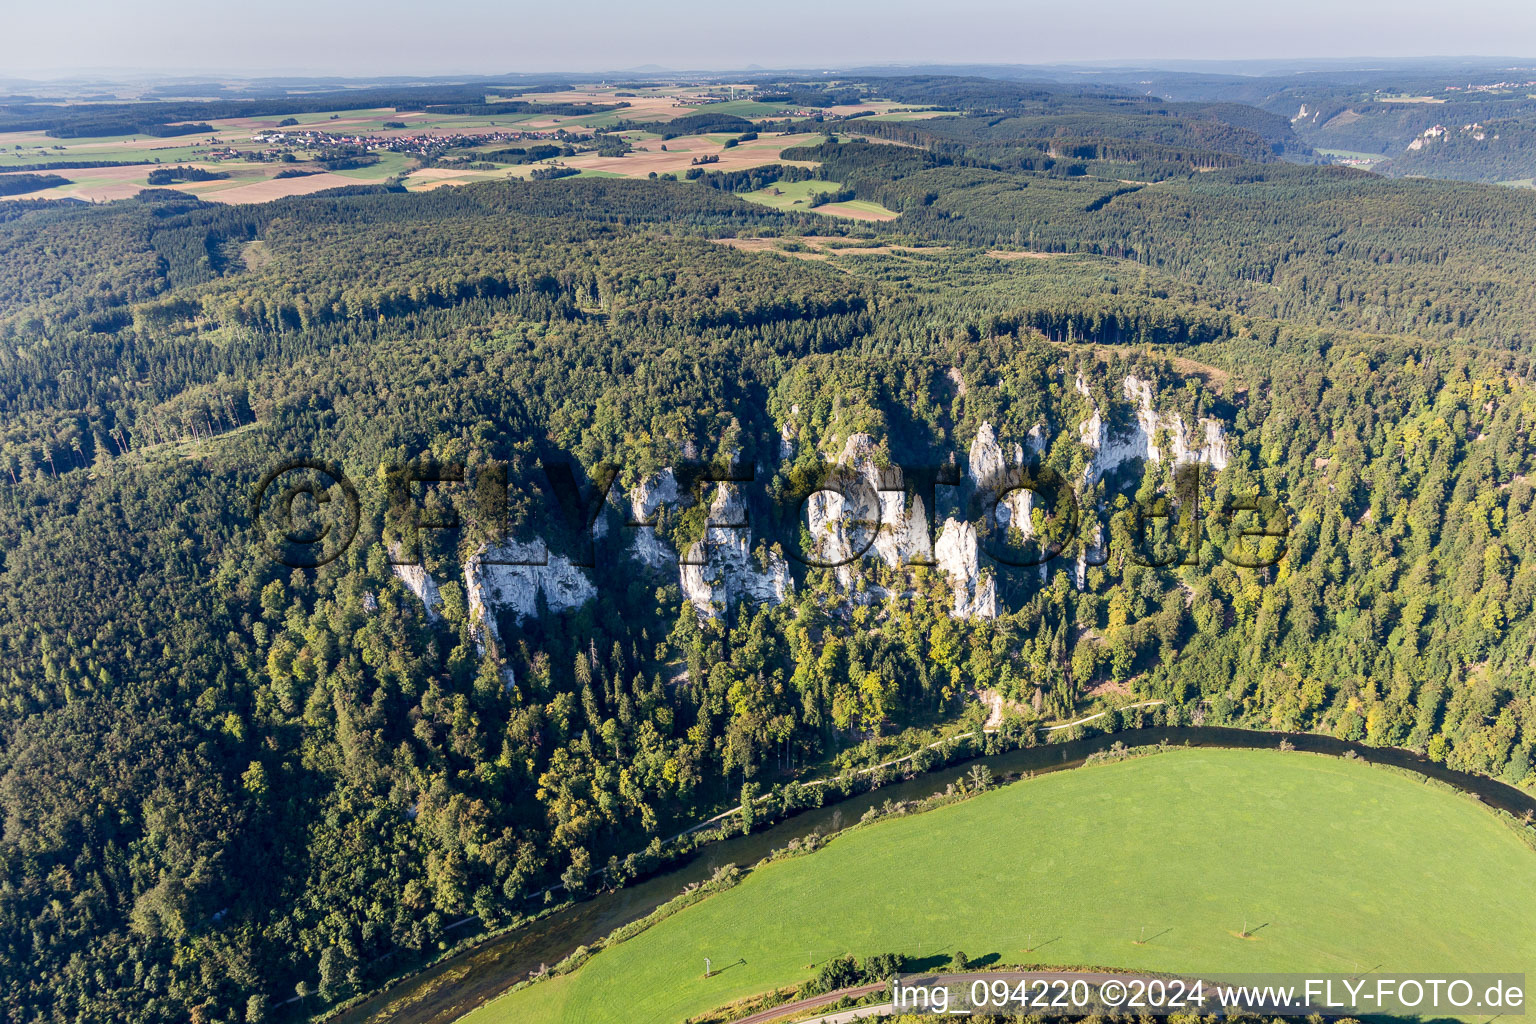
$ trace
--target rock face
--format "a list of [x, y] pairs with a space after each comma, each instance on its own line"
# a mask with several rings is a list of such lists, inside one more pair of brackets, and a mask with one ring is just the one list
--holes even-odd
[[[1179, 412], [1161, 414], [1154, 409], [1151, 382], [1127, 375], [1122, 384], [1123, 395], [1135, 407], [1134, 423], [1123, 433], [1112, 432], [1098, 408], [1078, 427], [1082, 443], [1094, 453], [1082, 482], [1085, 487], [1095, 484], [1106, 475], [1135, 458], [1158, 463], [1165, 457], [1156, 442], [1158, 430], [1166, 430], [1171, 442], [1171, 454], [1174, 465], [1202, 463], [1219, 470], [1228, 466], [1230, 454], [1224, 429], [1220, 422], [1207, 417], [1200, 417], [1196, 431], [1189, 430]], [[1078, 388], [1086, 394], [1086, 386]]]
[[888, 489], [894, 482], [876, 461], [876, 447], [870, 436], [860, 433], [849, 436], [824, 488], [811, 495], [805, 505], [806, 522], [814, 556], [827, 565], [837, 565], [836, 573], [842, 586], [852, 586], [856, 572], [855, 561], [873, 552], [888, 564], [900, 557], [898, 541], [904, 511], [901, 495]]
[[[867, 434], [850, 435], [836, 463], [843, 483], [838, 489], [818, 492], [807, 503], [807, 524], [816, 553], [829, 563], [843, 563], [856, 556], [877, 559], [889, 568], [934, 564], [950, 578], [954, 596], [952, 614], [958, 617], [996, 617], [996, 577], [981, 566], [975, 525], [948, 517], [936, 543], [930, 539], [929, 512], [921, 495], [906, 496], [901, 471], [881, 468], [875, 457], [877, 446]], [[982, 424], [968, 454], [966, 490], [1001, 487], [1007, 470], [1024, 462], [1024, 447], [1014, 445], [1009, 459], [989, 423]], [[1015, 491], [997, 505], [996, 517], [1001, 526], [1017, 520], [1028, 535], [1031, 497], [1028, 491]], [[847, 589], [859, 583], [856, 560], [837, 567], [838, 581]], [[853, 595], [857, 601], [878, 597], [875, 588], [864, 588]], [[1044, 430], [1040, 428], [1030, 441], [1044, 443]]]
[[680, 489], [673, 469], [665, 468], [643, 481], [626, 498], [613, 493], [609, 501], [619, 509], [633, 535], [628, 552], [648, 570], [664, 577], [675, 575], [685, 597], [701, 616], [714, 617], [738, 601], [780, 603], [793, 590], [787, 563], [777, 555], [767, 554], [765, 566], [759, 566], [751, 553], [752, 537], [749, 518], [743, 497], [735, 484], [721, 483], [716, 486], [705, 527], [705, 539], [692, 545], [683, 559], [650, 524], [661, 507], [685, 508], [694, 504], [694, 497]]
[[1160, 461], [1163, 455], [1153, 441], [1159, 428], [1166, 429], [1170, 438], [1174, 465], [1203, 463], [1218, 469], [1225, 469], [1230, 459], [1224, 428], [1220, 422], [1208, 417], [1198, 418], [1198, 433], [1188, 430], [1179, 413], [1160, 415], [1152, 408], [1152, 388], [1150, 382], [1128, 375], [1123, 384], [1125, 396], [1136, 404], [1138, 426], [1147, 439], [1148, 457], [1153, 461]]
[[[859, 561], [872, 558], [891, 568], [934, 564], [950, 579], [955, 617], [994, 617], [997, 603], [995, 572], [980, 558], [977, 525], [949, 515], [949, 498], [927, 509], [924, 495], [907, 496], [900, 468], [881, 467], [878, 446], [868, 434], [853, 434], [836, 460], [833, 489], [815, 493], [804, 508], [813, 551], [836, 568], [838, 581], [855, 601], [877, 600], [884, 592], [860, 578]], [[640, 482], [628, 495], [615, 488], [593, 531], [600, 538], [619, 522], [630, 527], [629, 554], [646, 570], [668, 577], [675, 572], [683, 593], [701, 616], [715, 616], [737, 601], [782, 603], [794, 588], [787, 562], [776, 553], [753, 554], [753, 537], [742, 494], [734, 483], [718, 483], [712, 495], [704, 537], [681, 558], [650, 524], [662, 506], [687, 507], [696, 499], [680, 488], [674, 471], [665, 469]], [[1092, 455], [1079, 486], [1089, 487], [1132, 459], [1226, 468], [1232, 454], [1221, 422], [1201, 416], [1191, 429], [1180, 414], [1156, 410], [1152, 383], [1132, 375], [1122, 381], [1121, 391], [1134, 414], [1127, 428], [1113, 430], [1095, 403], [1081, 371], [1072, 384], [1092, 405], [1091, 415], [1078, 426], [1078, 437]], [[520, 619], [538, 614], [540, 597], [552, 612], [577, 608], [596, 595], [589, 576], [562, 554], [544, 555], [543, 545], [513, 543], [477, 554], [463, 567], [470, 614], [477, 627], [499, 642], [495, 611], [506, 609]], [[1009, 472], [1047, 453], [1052, 442], [1044, 422], [1032, 426], [1021, 443], [1001, 444], [992, 424], [983, 422], [970, 446], [958, 496], [964, 500], [982, 491], [1007, 492], [987, 513], [996, 527], [1033, 536], [1032, 492], [1006, 486]], [[436, 585], [422, 566], [395, 566], [395, 572], [436, 620], [442, 601]], [[1087, 567], [1101, 558], [1102, 526], [1089, 518], [1073, 572], [1079, 589], [1084, 586]], [[796, 430], [787, 422], [780, 428], [778, 456], [781, 461], [794, 458]], [[931, 521], [944, 519], [937, 543], [931, 539]], [[1039, 567], [1041, 580], [1046, 578], [1054, 562]]]
[[[968, 474], [975, 485], [983, 488], [993, 486], [1001, 479], [1007, 467], [1000, 445], [997, 443], [993, 426], [988, 422], [983, 422], [969, 450]], [[1022, 458], [1022, 451], [1018, 451], [1018, 458]]]
[[765, 557], [766, 564], [759, 568], [751, 553], [751, 536], [745, 504], [734, 484], [718, 483], [705, 526], [706, 539], [692, 545], [680, 568], [680, 580], [683, 593], [701, 615], [717, 616], [735, 601], [782, 603], [793, 589], [787, 562], [781, 557], [770, 552]]
[[[794, 588], [786, 560], [775, 554], [767, 554], [761, 567], [751, 553], [751, 533], [744, 501], [734, 484], [719, 484], [711, 504], [704, 541], [693, 545], [684, 560], [653, 529], [640, 524], [650, 523], [663, 504], [678, 507], [693, 504], [691, 496], [681, 493], [674, 471], [665, 468], [639, 484], [627, 496], [616, 490], [607, 497], [610, 511], [633, 530], [629, 553], [650, 570], [677, 574], [684, 595], [702, 615], [715, 616], [736, 600], [782, 602]], [[538, 615], [540, 597], [550, 611], [561, 612], [580, 607], [597, 594], [588, 574], [564, 555], [547, 552], [542, 542], [510, 542], [481, 550], [463, 566], [470, 617], [476, 628], [501, 645], [496, 612], [507, 610], [520, 620]], [[396, 573], [422, 601], [431, 620], [439, 620], [441, 600], [436, 584], [422, 566], [395, 566]], [[604, 537], [614, 516], [600, 515], [594, 525], [594, 536]]]
[[[1080, 440], [1093, 453], [1082, 482], [1084, 488], [1090, 487], [1122, 465], [1138, 458], [1153, 463], [1163, 462], [1165, 454], [1157, 442], [1160, 431], [1168, 438], [1169, 450], [1166, 454], [1175, 466], [1200, 463], [1221, 471], [1230, 463], [1230, 448], [1223, 424], [1214, 419], [1200, 416], [1194, 430], [1189, 429], [1180, 413], [1160, 413], [1154, 408], [1152, 383], [1129, 374], [1122, 383], [1122, 392], [1135, 411], [1134, 422], [1123, 434], [1110, 430], [1096, 405], [1089, 418], [1079, 425]], [[1087, 568], [1102, 559], [1102, 524], [1095, 522], [1084, 527], [1084, 540], [1079, 548], [1074, 575], [1077, 589], [1085, 589]], [[1079, 373], [1079, 391], [1088, 394]]]
[[[836, 464], [839, 489], [816, 492], [806, 504], [807, 525], [817, 556], [829, 563], [841, 563], [855, 556], [868, 557], [872, 554], [888, 567], [934, 563], [928, 516], [922, 495], [914, 495], [909, 507], [900, 470], [881, 467], [875, 457], [877, 446], [867, 434], [853, 434], [848, 438]], [[845, 586], [851, 584], [855, 571], [851, 564], [838, 568], [839, 579]]]
[[495, 611], [509, 610], [520, 620], [537, 615], [540, 595], [550, 611], [564, 611], [578, 607], [595, 596], [595, 587], [583, 571], [572, 564], [567, 556], [548, 553], [542, 544], [509, 541], [492, 548], [484, 548], [464, 565], [464, 574], [471, 621], [499, 643], [501, 639], [497, 626]]
[[938, 565], [951, 579], [954, 603], [951, 614], [958, 618], [975, 617], [989, 619], [996, 617], [996, 595], [995, 578], [991, 571], [983, 573], [980, 566], [976, 531], [973, 524], [947, 518], [935, 547], [935, 557]]
[[[1011, 487], [1006, 478], [1008, 470], [1024, 466], [1026, 449], [1016, 443], [1013, 448], [1011, 465], [1007, 462], [990, 423], [983, 421], [969, 451], [968, 475], [976, 489], [999, 496], [994, 505], [989, 497], [984, 507], [991, 522], [1003, 530], [1018, 529], [1026, 540], [1033, 535], [1032, 509], [1033, 505], [1033, 491]], [[1027, 437], [1031, 451], [1037, 455], [1046, 447], [1045, 428], [1037, 423]], [[964, 581], [973, 591], [978, 584], [973, 577]]]
[[392, 567], [394, 574], [422, 603], [429, 622], [437, 622], [441, 617], [440, 608], [443, 602], [437, 585], [423, 564], [407, 565], [396, 564]]
[[[653, 476], [641, 481], [630, 495], [629, 508], [630, 524], [650, 523], [658, 510], [664, 505], [679, 505], [679, 492], [673, 469], [665, 468]], [[654, 528], [642, 526], [636, 528], [632, 551], [643, 564], [653, 569], [667, 570], [677, 566], [677, 555], [661, 539]]]
[[1043, 455], [1049, 445], [1049, 441], [1045, 424], [1037, 424], [1031, 427], [1027, 435], [1027, 440], [1032, 451], [1037, 455]]

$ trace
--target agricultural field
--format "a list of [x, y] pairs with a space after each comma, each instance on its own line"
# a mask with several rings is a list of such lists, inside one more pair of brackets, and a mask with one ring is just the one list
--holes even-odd
[[1388, 159], [1388, 154], [1362, 152], [1348, 150], [1323, 148], [1316, 151], [1322, 155], [1344, 160], [1377, 161]]
[[[822, 851], [758, 867], [739, 886], [696, 904], [596, 956], [572, 974], [533, 984], [470, 1013], [466, 1024], [581, 1021], [593, 1024], [677, 1020], [748, 995], [809, 979], [814, 966], [836, 955], [897, 952], [922, 962], [964, 951], [971, 959], [1002, 964], [1089, 965], [1156, 971], [1536, 971], [1536, 854], [1506, 824], [1468, 798], [1365, 763], [1278, 751], [1182, 750], [1038, 777], [929, 812], [888, 820], [836, 838]], [[704, 957], [711, 958], [716, 973], [703, 978]]]
[[840, 183], [815, 179], [801, 182], [781, 182], [764, 189], [741, 194], [741, 198], [787, 212], [807, 212], [867, 221], [894, 220], [899, 214], [870, 201], [854, 200], [810, 206], [811, 197], [818, 193], [835, 191], [841, 187]]
[[877, 222], [895, 220], [900, 214], [872, 201], [860, 200], [855, 199], [836, 203], [831, 203], [815, 208], [815, 212], [827, 215], [844, 217], [856, 220]]
[[[37, 164], [92, 161], [124, 164], [108, 168], [60, 168], [71, 184], [28, 194], [32, 198], [109, 201], [128, 197], [149, 186], [145, 179], [155, 165], [191, 164], [225, 172], [230, 176], [217, 182], [177, 183], [167, 186], [216, 202], [257, 202], [337, 187], [402, 178], [410, 191], [532, 174], [533, 164], [493, 170], [435, 165], [400, 147], [436, 139], [454, 139], [452, 153], [468, 157], [532, 140], [591, 146], [594, 131], [627, 122], [660, 123], [701, 112], [751, 119], [786, 114], [786, 105], [746, 99], [716, 100], [729, 86], [703, 92], [687, 86], [626, 91], [595, 87], [488, 99], [553, 104], [629, 104], [622, 109], [573, 115], [530, 113], [509, 108], [506, 114], [447, 114], [373, 107], [296, 114], [208, 119], [209, 133], [168, 138], [138, 135], [86, 138], [56, 138], [39, 131], [0, 133], [0, 173]], [[716, 157], [707, 170], [743, 169], [777, 161], [781, 150], [815, 140], [814, 134], [763, 133], [761, 138], [727, 148], [735, 134], [716, 132], [663, 140], [656, 133], [637, 130], [622, 133], [635, 150], [623, 156], [604, 156], [592, 148], [560, 161], [587, 176], [630, 177], [685, 173], [700, 158]], [[306, 177], [275, 179], [286, 167], [320, 171], [315, 150], [292, 136], [311, 138], [316, 131], [360, 143], [379, 158], [375, 164]], [[880, 117], [927, 116], [887, 102], [826, 109], [834, 117], [875, 109]], [[823, 212], [862, 219], [883, 219], [878, 211], [828, 210]], [[299, 161], [284, 164], [272, 158], [284, 150]], [[289, 132], [288, 141], [272, 143], [272, 132]], [[473, 138], [482, 136], [487, 141], [475, 147]]]
[[932, 119], [931, 118], [961, 116], [961, 111], [933, 109], [923, 110], [893, 108], [872, 116], [869, 120], [880, 121], [906, 121]]
[[292, 195], [302, 195], [328, 189], [384, 180], [391, 172], [385, 159], [373, 166], [337, 172], [319, 171], [296, 177], [274, 178], [275, 174], [289, 165], [277, 165], [248, 161], [228, 161], [217, 163], [192, 160], [184, 165], [225, 174], [229, 177], [206, 181], [179, 181], [168, 185], [151, 186], [146, 179], [156, 165], [138, 165], [69, 169], [47, 172], [67, 179], [70, 183], [12, 198], [47, 199], [74, 199], [101, 202], [127, 198], [149, 187], [172, 188], [209, 201], [232, 203], [262, 202]]
[[[724, 142], [736, 136], [726, 133], [686, 136], [660, 141], [657, 137], [635, 132], [634, 151], [622, 156], [605, 156], [595, 151], [494, 170], [445, 167], [426, 168], [413, 172], [406, 180], [406, 188], [419, 189], [511, 177], [527, 178], [537, 168], [558, 164], [575, 169], [589, 176], [647, 178], [652, 174], [671, 174], [681, 177], [692, 167], [701, 167], [708, 171], [739, 170], [773, 163], [786, 163], [808, 167], [815, 165], [802, 161], [782, 161], [779, 155], [783, 150], [815, 142], [820, 136], [808, 134], [764, 134], [760, 138], [727, 148]], [[694, 161], [709, 157], [717, 158], [712, 162], [700, 165]], [[825, 191], [829, 185], [823, 181], [819, 190]]]
[[803, 212], [809, 209], [810, 200], [816, 193], [834, 191], [841, 187], [840, 183], [813, 179], [799, 182], [779, 182], [765, 189], [740, 194], [741, 198], [776, 209]]
[[710, 113], [727, 114], [749, 119], [779, 115], [787, 108], [785, 103], [767, 103], [751, 100], [733, 100], [709, 105], [701, 109]]

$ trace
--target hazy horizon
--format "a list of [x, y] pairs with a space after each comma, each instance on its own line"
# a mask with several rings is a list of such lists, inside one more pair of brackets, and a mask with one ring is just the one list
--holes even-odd
[[428, 15], [401, 0], [305, 2], [276, 0], [260, 8], [234, 4], [216, 14], [219, 30], [210, 35], [208, 6], [177, 0], [128, 7], [101, 0], [64, 0], [63, 5], [19, 9], [8, 16], [14, 38], [28, 43], [0, 66], [0, 79], [48, 79], [89, 75], [414, 76], [616, 72], [653, 65], [684, 72], [928, 64], [1023, 64], [1442, 59], [1523, 59], [1446, 57], [1497, 52], [1536, 54], [1536, 22], [1527, 3], [1503, 0], [1455, 10], [1418, 0], [1350, 5], [1303, 0], [1275, 9], [1239, 9], [1184, 0], [1154, 7], [1118, 0], [1087, 9], [994, 0], [958, 0], [936, 17], [931, 6], [908, 0], [831, 6], [788, 0], [766, 15], [684, 0], [659, 17], [654, 8], [596, 0], [559, 8], [465, 0], [448, 15]]

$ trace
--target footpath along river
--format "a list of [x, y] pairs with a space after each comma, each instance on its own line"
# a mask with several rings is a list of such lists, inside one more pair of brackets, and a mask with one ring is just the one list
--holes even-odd
[[554, 964], [575, 949], [651, 912], [692, 883], [707, 880], [717, 868], [728, 864], [749, 865], [815, 831], [829, 831], [858, 820], [870, 807], [927, 797], [940, 792], [979, 761], [1000, 777], [1075, 768], [1092, 754], [1108, 750], [1116, 741], [1131, 746], [1169, 745], [1244, 749], [1275, 748], [1285, 739], [1299, 751], [1342, 756], [1351, 750], [1364, 761], [1411, 770], [1471, 793], [1490, 806], [1518, 816], [1536, 812], [1536, 798], [1496, 780], [1455, 771], [1403, 749], [1362, 745], [1308, 733], [1280, 733], [1216, 727], [1150, 727], [1031, 747], [957, 763], [803, 812], [757, 832], [706, 845], [680, 864], [657, 876], [574, 905], [527, 927], [496, 937], [402, 980], [337, 1016], [335, 1024], [447, 1024], [502, 992], [545, 964]]

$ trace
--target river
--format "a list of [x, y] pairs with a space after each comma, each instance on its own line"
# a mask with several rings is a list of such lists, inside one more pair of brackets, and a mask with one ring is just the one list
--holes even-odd
[[1518, 816], [1536, 812], [1536, 797], [1495, 780], [1453, 770], [1404, 749], [1363, 745], [1308, 733], [1279, 733], [1219, 727], [1148, 727], [1041, 745], [956, 763], [818, 808], [810, 809], [748, 835], [708, 844], [668, 871], [615, 892], [603, 893], [508, 934], [491, 939], [400, 981], [335, 1018], [337, 1024], [446, 1024], [497, 995], [545, 964], [554, 964], [575, 949], [645, 915], [692, 883], [707, 880], [719, 866], [753, 864], [792, 840], [858, 820], [872, 805], [921, 799], [942, 791], [979, 761], [996, 775], [1006, 777], [1078, 767], [1092, 754], [1107, 750], [1118, 741], [1130, 746], [1170, 745], [1245, 749], [1276, 748], [1283, 739], [1300, 751], [1339, 756], [1353, 750], [1362, 760], [1412, 770], [1475, 795], [1486, 804]]

